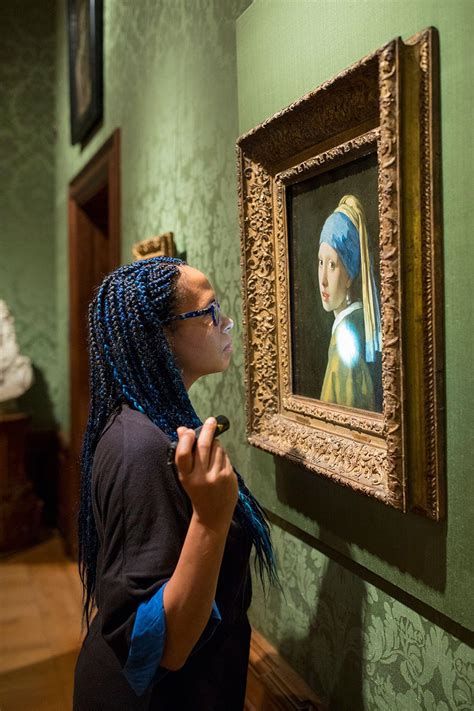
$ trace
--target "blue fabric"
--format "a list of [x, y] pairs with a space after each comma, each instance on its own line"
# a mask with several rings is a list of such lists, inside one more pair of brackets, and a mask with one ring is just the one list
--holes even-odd
[[350, 278], [353, 279], [359, 274], [361, 266], [360, 249], [360, 243], [358, 231], [348, 216], [340, 212], [333, 212], [326, 220], [323, 226], [320, 237], [320, 243], [326, 243], [334, 249], [339, 255]]
[[[166, 620], [163, 599], [166, 582], [150, 599], [139, 606], [137, 611], [133, 628], [128, 659], [123, 669], [124, 674], [129, 684], [138, 696], [143, 695], [153, 679], [157, 681], [167, 674], [169, 670], [159, 667], [163, 653], [166, 635]], [[222, 617], [214, 600], [209, 621], [191, 653], [193, 654], [210, 639]]]
[[376, 352], [382, 352], [381, 331], [381, 321], [379, 297], [374, 275], [371, 264], [370, 275], [372, 286], [373, 301], [375, 320], [375, 328], [373, 340], [366, 340], [366, 362], [375, 362]]

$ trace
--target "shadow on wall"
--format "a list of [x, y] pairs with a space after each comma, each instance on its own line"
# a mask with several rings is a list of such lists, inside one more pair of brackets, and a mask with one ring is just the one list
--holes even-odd
[[446, 582], [446, 522], [435, 522], [411, 513], [405, 514], [374, 499], [337, 484], [304, 468], [279, 457], [275, 457], [276, 488], [279, 501], [316, 522], [325, 533], [324, 538], [317, 536], [322, 542], [343, 555], [351, 557], [346, 545], [354, 544], [419, 580], [437, 591], [444, 591]]
[[20, 411], [24, 412], [32, 417], [31, 426], [32, 429], [50, 430], [57, 429], [57, 424], [54, 417], [53, 405], [50, 397], [48, 384], [41, 370], [33, 364], [33, 383], [29, 390], [18, 399], [18, 406]]
[[[364, 708], [363, 695], [363, 668], [362, 612], [366, 593], [363, 581], [330, 559], [319, 586], [317, 607], [310, 621], [307, 637], [302, 639], [287, 637], [278, 645], [282, 656], [293, 661], [298, 660], [298, 670], [304, 677], [306, 681], [320, 696], [325, 707], [330, 711], [353, 711]], [[349, 556], [349, 549], [344, 552]]]

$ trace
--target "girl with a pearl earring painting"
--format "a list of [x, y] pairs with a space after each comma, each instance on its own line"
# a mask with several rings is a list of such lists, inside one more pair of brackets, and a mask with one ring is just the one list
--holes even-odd
[[328, 354], [328, 359], [320, 399], [327, 402], [372, 411], [381, 411], [381, 394], [376, 371], [380, 366], [381, 336], [379, 300], [370, 256], [365, 216], [361, 203], [355, 195], [345, 195], [340, 201], [335, 211], [326, 219], [320, 235], [318, 258], [318, 280], [323, 309], [334, 314], [334, 320]]

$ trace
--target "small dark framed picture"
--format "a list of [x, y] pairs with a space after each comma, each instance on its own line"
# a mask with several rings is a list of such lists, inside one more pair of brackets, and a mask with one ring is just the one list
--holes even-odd
[[103, 114], [103, 0], [68, 0], [69, 69], [70, 89], [71, 143], [85, 142], [93, 130], [101, 121]]

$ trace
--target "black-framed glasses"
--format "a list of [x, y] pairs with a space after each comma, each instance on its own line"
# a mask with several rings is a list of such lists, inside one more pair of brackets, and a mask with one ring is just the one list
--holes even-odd
[[221, 314], [221, 310], [220, 306], [218, 302], [214, 300], [206, 307], [202, 309], [187, 312], [170, 317], [163, 322], [164, 325], [172, 321], [179, 320], [184, 320], [201, 316], [208, 314], [212, 314], [212, 320], [215, 327], [219, 326], [220, 322]]

